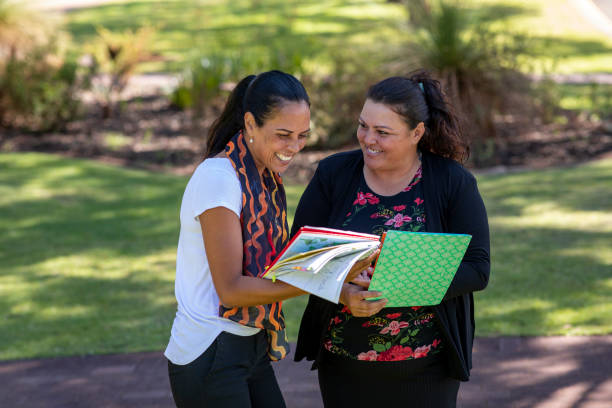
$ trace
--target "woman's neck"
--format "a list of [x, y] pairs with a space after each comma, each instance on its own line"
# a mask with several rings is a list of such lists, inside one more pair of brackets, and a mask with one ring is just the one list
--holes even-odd
[[366, 183], [371, 190], [380, 195], [387, 196], [392, 196], [402, 191], [414, 177], [421, 163], [419, 155], [416, 151], [414, 156], [406, 160], [405, 164], [396, 168], [382, 169], [372, 169], [365, 165], [363, 170]]

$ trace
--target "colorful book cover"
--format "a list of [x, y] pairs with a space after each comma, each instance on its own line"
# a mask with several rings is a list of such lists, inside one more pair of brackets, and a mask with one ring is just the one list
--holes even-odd
[[278, 279], [335, 303], [338, 302], [343, 283], [353, 265], [359, 260], [365, 258], [375, 251], [380, 243], [380, 236], [325, 228], [303, 227], [300, 230], [267, 269], [262, 277], [274, 280]]

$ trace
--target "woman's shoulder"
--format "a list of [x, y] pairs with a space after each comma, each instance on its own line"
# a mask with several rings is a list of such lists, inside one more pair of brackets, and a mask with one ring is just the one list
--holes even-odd
[[198, 165], [192, 174], [188, 183], [188, 188], [205, 189], [218, 189], [223, 187], [221, 186], [231, 186], [232, 189], [236, 186], [240, 187], [240, 182], [236, 173], [230, 160], [226, 158], [207, 158]]
[[423, 160], [425, 165], [435, 174], [439, 176], [447, 176], [453, 179], [474, 179], [473, 174], [460, 163], [452, 159], [448, 158], [429, 152], [423, 152]]
[[227, 157], [213, 157], [206, 159], [199, 164], [195, 170], [192, 177], [204, 177], [208, 174], [213, 173], [216, 175], [224, 174], [228, 176], [232, 176], [237, 177], [235, 171], [231, 162]]
[[354, 166], [359, 164], [363, 159], [362, 153], [360, 149], [345, 151], [333, 154], [323, 159], [319, 162], [318, 167], [321, 170], [330, 171], [334, 171], [341, 168], [343, 169], [349, 166]]

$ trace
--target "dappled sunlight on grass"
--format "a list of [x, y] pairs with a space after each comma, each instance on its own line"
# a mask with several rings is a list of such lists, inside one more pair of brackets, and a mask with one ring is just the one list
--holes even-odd
[[573, 211], [560, 207], [558, 203], [549, 202], [524, 206], [523, 214], [519, 217], [507, 217], [499, 216], [491, 217], [489, 221], [491, 225], [510, 228], [541, 227], [545, 227], [570, 230], [575, 226], [576, 230], [583, 231], [605, 231], [612, 232], [612, 213], [603, 210], [599, 211]]
[[612, 250], [610, 250], [610, 242], [609, 235], [596, 242], [591, 242], [585, 243], [586, 246], [582, 248], [575, 248], [559, 249], [556, 253], [560, 256], [566, 258], [574, 257], [575, 258], [589, 258], [594, 262], [600, 263], [612, 267]]
[[486, 203], [491, 226], [492, 262], [490, 285], [484, 292], [475, 294], [477, 329], [479, 335], [512, 334], [603, 334], [612, 332], [612, 305], [609, 301], [609, 283], [612, 279], [612, 250], [609, 243], [612, 230], [612, 192], [609, 188], [609, 182], [612, 178], [612, 160], [605, 160], [575, 167], [526, 172], [501, 176], [479, 176], [479, 186]]
[[[174, 274], [180, 201], [188, 178], [118, 168], [93, 162], [40, 154], [0, 154], [0, 227], [5, 233], [0, 236], [0, 308], [5, 311], [0, 317], [0, 359], [79, 354], [158, 350], [165, 347], [176, 308], [174, 296]], [[609, 296], [612, 285], [612, 252], [609, 247], [612, 159], [576, 167], [502, 175], [481, 175], [477, 179], [491, 219], [492, 269], [490, 285], [486, 290], [475, 294], [477, 331], [478, 335], [612, 334], [612, 307]], [[295, 341], [307, 295], [283, 302], [290, 340]], [[288, 183], [286, 187], [289, 225], [305, 186]]]
[[[99, 25], [117, 31], [147, 26], [158, 26], [152, 51], [164, 56], [167, 60], [147, 63], [141, 69], [156, 71], [168, 70], [181, 71], [195, 55], [243, 49], [266, 51], [273, 45], [282, 50], [299, 49], [302, 57], [324, 62], [328, 54], [338, 47], [361, 47], [354, 52], [366, 54], [373, 44], [398, 46], [412, 34], [406, 28], [407, 12], [401, 2], [363, 0], [324, 2], [311, 0], [263, 1], [238, 0], [200, 1], [177, 0], [169, 2], [153, 0], [127, 1], [71, 11], [66, 16], [67, 27], [78, 44], [89, 44], [96, 35], [95, 27]], [[472, 0], [461, 3], [487, 16], [497, 30], [504, 32], [518, 32], [530, 35], [530, 54], [526, 62], [535, 72], [607, 72], [612, 60], [612, 42], [577, 11], [570, 0], [547, 0], [536, 2], [525, 0]]]
[[329, 22], [320, 23], [311, 21], [297, 21], [293, 26], [293, 28], [296, 32], [308, 34], [317, 33], [343, 33], [347, 31], [347, 27], [342, 24], [337, 23]]
[[153, 51], [168, 57], [167, 61], [147, 64], [145, 69], [180, 71], [197, 53], [208, 54], [223, 51], [245, 49], [266, 51], [272, 45], [284, 50], [299, 49], [303, 57], [316, 58], [331, 51], [329, 45], [338, 41], [344, 45], [355, 44], [353, 34], [369, 33], [370, 38], [383, 35], [388, 43], [399, 41], [397, 30], [390, 32], [385, 27], [390, 26], [397, 27], [406, 15], [403, 5], [377, 1], [358, 0], [349, 2], [287, 1], [256, 2], [244, 0], [229, 1], [193, 1], [179, 0], [170, 2], [143, 1], [104, 5], [70, 12], [66, 17], [67, 26], [78, 44], [89, 44], [95, 36], [95, 26], [100, 25], [112, 30], [134, 29], [143, 25], [158, 25], [156, 38], [153, 45]]
[[[0, 253], [4, 259], [0, 271], [0, 307], [10, 312], [0, 321], [0, 359], [21, 357], [75, 354], [124, 350], [154, 350], [167, 340], [168, 332], [175, 310], [173, 287], [176, 246], [178, 235], [178, 209], [186, 178], [121, 169], [93, 162], [36, 154], [2, 154], [0, 158], [0, 185], [6, 194], [0, 202], [0, 228], [9, 232], [0, 236]], [[126, 331], [121, 325], [132, 321], [134, 329]]]

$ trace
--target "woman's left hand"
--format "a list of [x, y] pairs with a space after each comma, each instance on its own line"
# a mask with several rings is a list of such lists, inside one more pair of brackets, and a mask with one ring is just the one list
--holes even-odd
[[384, 308], [387, 303], [387, 299], [372, 300], [368, 300], [368, 298], [377, 297], [382, 295], [382, 293], [378, 292], [362, 290], [360, 287], [349, 283], [344, 283], [340, 298], [340, 302], [348, 307], [352, 315], [358, 317], [366, 317], [374, 315]]
[[360, 276], [363, 272], [367, 270], [376, 259], [380, 253], [380, 246], [369, 256], [367, 258], [357, 261], [353, 266], [349, 272], [344, 282], [346, 283], [352, 281], [356, 278]]
[[371, 282], [371, 277], [373, 273], [373, 268], [371, 266], [361, 272], [358, 276], [354, 278], [351, 282], [352, 283], [361, 287], [364, 289], [368, 289], [369, 286]]

